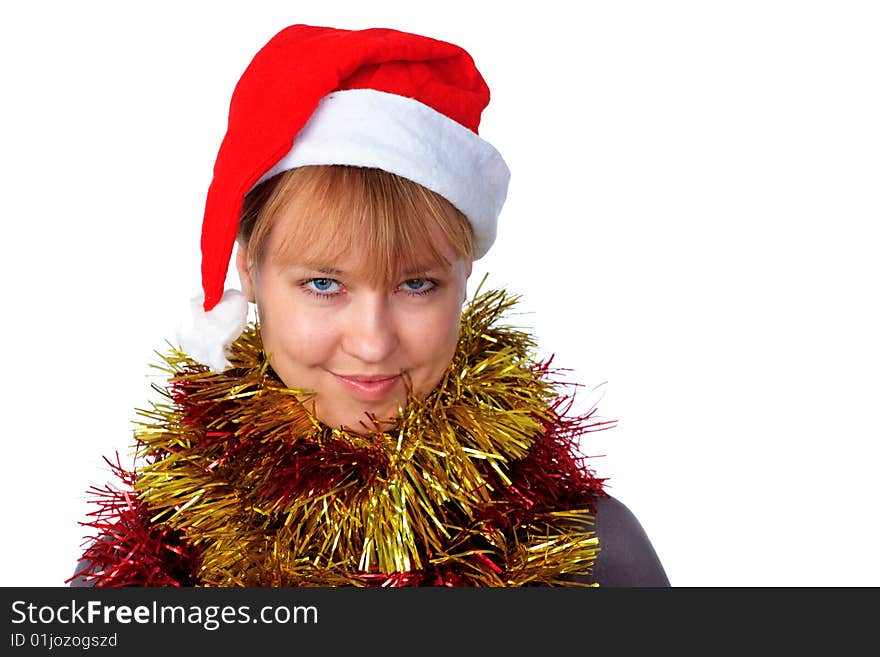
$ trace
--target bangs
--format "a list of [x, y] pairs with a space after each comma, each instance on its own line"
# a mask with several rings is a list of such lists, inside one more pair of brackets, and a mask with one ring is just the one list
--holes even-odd
[[[295, 262], [310, 266], [324, 266], [349, 253], [363, 254], [356, 272], [372, 285], [389, 285], [406, 276], [415, 277], [421, 272], [439, 269], [446, 270], [459, 258], [473, 259], [473, 231], [465, 216], [443, 197], [405, 178], [374, 168], [331, 165], [301, 167], [281, 174], [263, 183], [247, 196], [238, 237], [248, 245], [249, 259], [258, 266], [266, 257], [278, 262]], [[270, 235], [275, 236], [271, 252], [267, 251]]]

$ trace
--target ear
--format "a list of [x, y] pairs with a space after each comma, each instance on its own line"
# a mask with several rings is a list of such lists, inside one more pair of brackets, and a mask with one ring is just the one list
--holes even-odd
[[249, 302], [255, 303], [254, 286], [254, 280], [248, 256], [248, 250], [247, 246], [237, 241], [236, 265], [239, 275], [242, 292]]

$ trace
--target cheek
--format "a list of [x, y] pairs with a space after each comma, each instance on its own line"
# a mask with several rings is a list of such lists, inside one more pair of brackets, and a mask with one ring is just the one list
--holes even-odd
[[273, 365], [284, 363], [288, 366], [316, 366], [324, 362], [334, 350], [337, 340], [332, 330], [333, 325], [321, 313], [317, 313], [306, 304], [297, 302], [295, 297], [273, 294], [270, 289], [258, 295], [259, 317], [264, 350], [273, 356]]
[[457, 343], [460, 318], [460, 306], [456, 303], [449, 303], [433, 312], [420, 317], [418, 321], [407, 323], [407, 341], [413, 353], [418, 354], [418, 359], [421, 364], [428, 366], [434, 374], [444, 371], [450, 362]]

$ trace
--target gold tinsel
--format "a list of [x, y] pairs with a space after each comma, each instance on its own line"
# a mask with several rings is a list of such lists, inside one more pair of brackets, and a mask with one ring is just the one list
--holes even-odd
[[[153, 513], [152, 522], [166, 523], [200, 551], [201, 565], [196, 580], [210, 586], [364, 585], [370, 577], [391, 577], [444, 568], [472, 586], [507, 586], [571, 583], [567, 576], [588, 573], [599, 549], [589, 505], [526, 514], [527, 521], [511, 526], [488, 520], [503, 491], [517, 490], [510, 472], [557, 419], [553, 404], [560, 392], [535, 363], [533, 338], [526, 332], [501, 324], [501, 319], [517, 300], [500, 290], [478, 294], [463, 312], [458, 349], [442, 381], [426, 399], [410, 397], [393, 430], [360, 433], [328, 428], [308, 410], [309, 391], [286, 389], [270, 369], [262, 350], [258, 327], [251, 324], [231, 348], [231, 368], [222, 373], [209, 372], [175, 349], [158, 366], [170, 377], [167, 387], [157, 387], [165, 399], [142, 411], [136, 435], [144, 464], [139, 470], [135, 489]], [[501, 517], [510, 510], [505, 505], [497, 509]]]

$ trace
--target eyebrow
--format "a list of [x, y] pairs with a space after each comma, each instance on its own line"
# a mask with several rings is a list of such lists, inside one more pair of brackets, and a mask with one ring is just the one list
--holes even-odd
[[339, 269], [328, 267], [314, 267], [306, 263], [306, 268], [314, 269], [320, 273], [324, 274], [333, 275], [345, 275], [345, 272]]
[[[304, 267], [308, 268], [329, 276], [346, 276], [347, 272], [334, 267], [322, 266], [316, 266], [309, 263], [304, 263]], [[427, 274], [433, 272], [446, 271], [436, 267], [419, 266], [421, 267], [412, 268], [400, 274], [404, 277], [413, 277]]]

